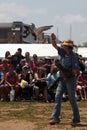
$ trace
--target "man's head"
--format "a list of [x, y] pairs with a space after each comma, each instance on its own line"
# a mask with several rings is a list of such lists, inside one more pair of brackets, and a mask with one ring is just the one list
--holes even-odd
[[76, 47], [78, 46], [74, 44], [74, 43], [71, 39], [67, 39], [63, 41], [62, 44], [64, 46], [70, 47], [71, 48]]
[[19, 56], [22, 52], [22, 49], [20, 48], [19, 49], [18, 47], [17, 52]]

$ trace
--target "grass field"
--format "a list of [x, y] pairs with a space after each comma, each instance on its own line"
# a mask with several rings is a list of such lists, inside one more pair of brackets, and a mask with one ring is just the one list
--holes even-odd
[[58, 124], [54, 126], [50, 126], [49, 123], [51, 115], [53, 109], [54, 103], [50, 103], [36, 102], [0, 102], [0, 130], [87, 130], [87, 101], [83, 101], [79, 102], [78, 103], [79, 108], [81, 117], [81, 123], [79, 125], [75, 126], [71, 126], [70, 123], [72, 116], [72, 112], [71, 107], [68, 101], [66, 102], [62, 102], [61, 116], [61, 120], [60, 124]]

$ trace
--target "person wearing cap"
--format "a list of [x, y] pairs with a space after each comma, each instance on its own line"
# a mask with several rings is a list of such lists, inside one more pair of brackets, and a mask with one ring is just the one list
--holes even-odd
[[76, 100], [75, 94], [76, 88], [76, 82], [77, 76], [79, 72], [79, 66], [78, 59], [76, 55], [73, 50], [74, 47], [77, 47], [71, 39], [67, 39], [62, 42], [61, 41], [61, 46], [56, 43], [56, 37], [54, 33], [52, 33], [51, 36], [52, 40], [52, 44], [54, 48], [58, 51], [58, 55], [60, 56], [60, 63], [63, 69], [68, 70], [66, 71], [71, 73], [68, 73], [68, 77], [65, 73], [65, 76], [62, 69], [60, 69], [60, 73], [59, 74], [61, 78], [62, 76], [62, 80], [59, 81], [56, 91], [55, 99], [55, 103], [53, 111], [51, 117], [50, 125], [54, 125], [60, 122], [60, 116], [61, 108], [61, 104], [63, 93], [67, 90], [68, 95], [71, 106], [72, 107], [73, 115], [72, 119], [71, 124], [76, 124], [80, 122], [80, 116], [78, 106]]
[[18, 92], [20, 99], [25, 99], [23, 100], [31, 99], [32, 96], [33, 98], [33, 87], [31, 83], [32, 83], [32, 78], [33, 80], [32, 74], [31, 74], [29, 66], [25, 65], [22, 67], [22, 71], [20, 75], [20, 81], [19, 79], [20, 84], [19, 82], [20, 85], [19, 92]]

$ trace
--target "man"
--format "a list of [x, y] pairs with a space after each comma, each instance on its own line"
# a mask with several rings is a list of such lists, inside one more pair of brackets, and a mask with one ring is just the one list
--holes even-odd
[[[58, 86], [56, 91], [55, 100], [55, 104], [54, 109], [52, 115], [52, 120], [50, 122], [51, 125], [53, 125], [60, 122], [60, 116], [62, 96], [65, 90], [67, 89], [68, 94], [70, 103], [72, 108], [73, 114], [72, 122], [70, 123], [75, 124], [76, 124], [80, 122], [80, 117], [78, 108], [75, 96], [76, 84], [76, 78], [79, 72], [79, 68], [78, 59], [76, 55], [73, 51], [73, 48], [76, 47], [76, 46], [71, 39], [66, 40], [62, 42], [61, 43], [62, 46], [58, 46], [56, 42], [56, 37], [54, 33], [52, 33], [51, 36], [52, 40], [52, 44], [54, 48], [58, 51], [58, 53], [60, 56], [60, 63], [62, 67], [58, 67], [61, 69], [60, 72], [60, 77], [62, 77], [62, 80], [59, 81]], [[69, 72], [68, 74], [64, 72]], [[62, 71], [65, 70], [67, 71]]]
[[20, 48], [18, 48], [16, 53], [17, 57], [17, 60], [19, 64], [21, 60], [22, 59], [26, 58], [22, 55], [22, 49]]

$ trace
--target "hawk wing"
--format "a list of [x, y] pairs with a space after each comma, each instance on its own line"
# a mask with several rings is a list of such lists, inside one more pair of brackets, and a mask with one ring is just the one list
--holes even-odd
[[42, 33], [42, 32], [46, 30], [51, 29], [52, 26], [53, 28], [53, 25], [47, 26], [42, 26], [34, 30], [32, 29], [31, 25], [26, 25], [24, 26], [25, 30], [23, 33], [24, 35], [22, 36], [26, 38], [29, 34], [30, 32], [34, 37], [36, 41], [38, 35]]
[[48, 26], [42, 26], [34, 30], [34, 31], [36, 35], [37, 36], [42, 33], [42, 32], [47, 30], [50, 29], [52, 29], [50, 28], [54, 26], [52, 25]]

